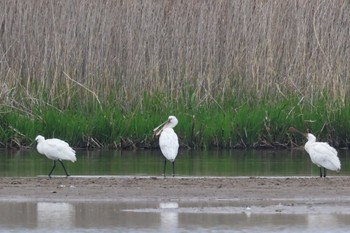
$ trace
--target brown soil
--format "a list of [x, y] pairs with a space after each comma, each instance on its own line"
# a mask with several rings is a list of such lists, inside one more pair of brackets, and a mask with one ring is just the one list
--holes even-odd
[[150, 177], [125, 177], [71, 177], [67, 178], [59, 177], [54, 177], [50, 179], [42, 177], [32, 178], [0, 178], [0, 200], [4, 201], [8, 200], [17, 201], [41, 201], [45, 200], [56, 201], [164, 201], [168, 200], [187, 201], [195, 201], [236, 200], [242, 202], [250, 202], [255, 201], [263, 203], [270, 201], [288, 201], [292, 200], [300, 203], [315, 202], [333, 203], [335, 202], [350, 206], [350, 177], [346, 177], [336, 176], [323, 179], [316, 177], [279, 177], [275, 178], [263, 177], [179, 177], [172, 178]]

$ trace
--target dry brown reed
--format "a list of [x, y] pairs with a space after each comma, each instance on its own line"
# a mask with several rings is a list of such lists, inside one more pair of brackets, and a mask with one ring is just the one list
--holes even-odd
[[[350, 88], [349, 67], [350, 55], [350, 3], [346, 0], [329, 1], [325, 0], [288, 0], [284, 1], [264, 0], [188, 0], [184, 1], [162, 0], [127, 1], [47, 0], [28, 0], [24, 1], [4, 0], [0, 2], [0, 36], [1, 40], [0, 59], [1, 97], [5, 91], [19, 102], [37, 103], [43, 100], [61, 107], [69, 107], [72, 97], [78, 96], [82, 104], [97, 98], [90, 93], [95, 93], [104, 104], [110, 100], [132, 104], [141, 101], [145, 92], [151, 95], [157, 92], [164, 92], [168, 100], [175, 102], [179, 100], [180, 96], [186, 99], [195, 98], [199, 103], [217, 101], [223, 101], [227, 98], [279, 99], [289, 95], [299, 95], [311, 101], [324, 95], [328, 98], [340, 100], [343, 104], [349, 98]], [[1, 98], [2, 104], [6, 98]]]

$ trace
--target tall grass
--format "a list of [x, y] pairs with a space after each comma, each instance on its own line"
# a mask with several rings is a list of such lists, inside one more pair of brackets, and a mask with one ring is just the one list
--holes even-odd
[[[43, 130], [49, 135], [68, 134], [72, 139], [93, 137], [106, 141], [126, 135], [142, 139], [145, 133], [166, 113], [182, 114], [188, 124], [184, 130], [188, 139], [197, 145], [206, 145], [210, 142], [218, 146], [253, 144], [258, 141], [272, 141], [279, 138], [281, 127], [294, 117], [301, 120], [299, 125], [311, 124], [310, 118], [320, 117], [312, 126], [318, 130], [336, 130], [347, 135], [344, 125], [348, 116], [350, 85], [349, 72], [350, 48], [349, 44], [350, 4], [347, 0], [331, 1], [283, 1], [223, 0], [213, 1], [193, 0], [183, 1], [157, 0], [137, 1], [31, 0], [23, 1], [5, 0], [0, 2], [0, 104], [4, 125], [13, 117], [29, 119], [35, 124], [23, 134], [32, 136], [38, 131]], [[11, 133], [3, 125], [3, 140], [8, 141]], [[86, 125], [67, 127], [67, 122], [74, 120]], [[57, 119], [56, 127], [46, 124], [45, 119]], [[297, 109], [285, 109], [283, 104], [292, 101], [285, 106], [300, 108], [300, 115], [294, 114]]]
[[[151, 95], [161, 90], [165, 93], [169, 102], [176, 102], [181, 95], [194, 95], [197, 100], [203, 102], [224, 101], [226, 97], [232, 98], [251, 97], [259, 99], [274, 97], [281, 98], [288, 93], [302, 95], [313, 100], [326, 92], [331, 97], [346, 101], [349, 90], [349, 48], [348, 44], [350, 16], [350, 5], [348, 1], [247, 1], [243, 0], [229, 1], [166, 1], [79, 1], [28, 0], [30, 1], [1, 1], [1, 60], [0, 75], [8, 90], [12, 90], [14, 97], [29, 98], [43, 100], [63, 108], [69, 107], [72, 96], [78, 95], [83, 103], [90, 102], [91, 93], [77, 83], [96, 93], [101, 101], [112, 101], [117, 104], [127, 103], [132, 105], [143, 99], [144, 89]], [[182, 93], [184, 85], [188, 87], [191, 92]]]
[[160, 109], [154, 109], [154, 104], [159, 99], [147, 97], [149, 105], [129, 111], [113, 107], [103, 106], [103, 110], [97, 110], [92, 112], [67, 110], [60, 111], [50, 106], [43, 106], [32, 110], [33, 118], [18, 111], [3, 113], [0, 123], [0, 147], [20, 148], [24, 146], [32, 146], [36, 135], [40, 134], [45, 136], [62, 138], [68, 141], [75, 147], [93, 149], [107, 148], [114, 149], [130, 149], [143, 148], [148, 149], [157, 147], [157, 140], [153, 134], [153, 129], [167, 118], [167, 116], [175, 113], [180, 122], [175, 130], [179, 136], [181, 146], [185, 148], [287, 148], [296, 144], [300, 145], [305, 143], [305, 139], [288, 133], [288, 127], [293, 126], [305, 131], [309, 130], [316, 135], [318, 139], [329, 142], [335, 147], [348, 147], [350, 136], [350, 110], [350, 105], [343, 107], [333, 107], [331, 111], [324, 108], [325, 103], [321, 100], [312, 104], [303, 103], [300, 99], [291, 97], [287, 100], [273, 103], [265, 102], [253, 105], [247, 102], [228, 103], [220, 107], [216, 105], [202, 106], [192, 109], [187, 106], [167, 107]]

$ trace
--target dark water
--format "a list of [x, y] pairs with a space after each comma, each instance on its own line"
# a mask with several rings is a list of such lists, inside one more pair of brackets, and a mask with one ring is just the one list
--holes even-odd
[[[311, 163], [310, 159], [304, 150], [247, 150], [213, 151], [201, 151], [181, 150], [176, 160], [176, 174], [179, 176], [318, 176], [319, 170], [317, 166]], [[164, 159], [160, 151], [155, 150], [139, 151], [77, 151], [77, 162], [64, 161], [67, 169], [71, 175], [148, 175], [157, 176], [162, 174]], [[21, 176], [19, 177], [32, 176], [47, 175], [52, 167], [52, 161], [37, 153], [36, 150], [26, 150], [24, 151], [0, 151], [0, 176]], [[350, 175], [350, 169], [348, 161], [350, 158], [350, 153], [346, 150], [339, 150], [338, 154], [342, 164], [342, 169], [339, 174], [334, 172], [329, 171], [328, 175]], [[52, 175], [62, 175], [65, 173], [59, 163]], [[171, 175], [171, 166], [169, 162], [167, 164], [167, 174]]]

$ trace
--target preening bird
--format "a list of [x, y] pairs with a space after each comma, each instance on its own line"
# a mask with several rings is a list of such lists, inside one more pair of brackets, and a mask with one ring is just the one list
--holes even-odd
[[[179, 144], [177, 135], [173, 129], [178, 123], [177, 117], [173, 116], [169, 116], [167, 121], [166, 121], [157, 127], [153, 130], [155, 132], [156, 136], [160, 135], [159, 140], [159, 145], [162, 153], [165, 157], [164, 164], [164, 168], [163, 170], [164, 174], [164, 178], [166, 175], [165, 176], [166, 167], [166, 161], [168, 160], [172, 163], [173, 173], [173, 178], [175, 175], [175, 160], [178, 153]], [[158, 129], [162, 126], [164, 126], [160, 129]]]
[[339, 172], [341, 168], [341, 164], [339, 158], [338, 158], [336, 149], [332, 147], [326, 142], [316, 142], [316, 138], [313, 134], [309, 133], [303, 133], [293, 127], [290, 127], [289, 130], [291, 132], [295, 132], [300, 134], [304, 136], [308, 139], [304, 147], [310, 157], [312, 162], [317, 165], [320, 169], [320, 177], [326, 177], [326, 169]]
[[73, 162], [77, 161], [76, 160], [75, 151], [70, 147], [68, 143], [62, 140], [54, 138], [50, 139], [45, 139], [42, 135], [38, 135], [35, 139], [37, 143], [37, 151], [41, 154], [45, 155], [49, 159], [53, 160], [53, 167], [48, 175], [51, 179], [51, 175], [56, 166], [56, 161], [60, 162], [68, 178], [69, 175], [62, 161], [63, 160], [69, 160]]

